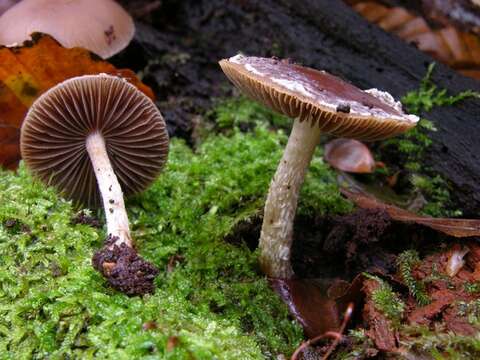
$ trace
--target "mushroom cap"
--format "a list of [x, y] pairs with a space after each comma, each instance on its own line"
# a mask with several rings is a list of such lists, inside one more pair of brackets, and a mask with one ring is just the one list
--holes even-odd
[[355, 139], [337, 138], [325, 144], [324, 155], [324, 159], [333, 167], [339, 170], [352, 173], [372, 173], [375, 171], [376, 163], [372, 154], [368, 147], [363, 143]]
[[20, 44], [30, 39], [30, 34], [37, 32], [47, 33], [52, 36], [65, 47], [81, 47], [89, 50], [103, 58], [111, 57], [126, 47], [134, 36], [135, 28], [132, 18], [119, 4], [112, 0], [23, 0], [4, 13], [0, 18], [0, 44], [7, 45]]
[[22, 156], [27, 166], [34, 175], [49, 185], [53, 185], [68, 198], [87, 206], [100, 206], [101, 200], [96, 178], [86, 147], [86, 138], [95, 131], [103, 135], [110, 161], [124, 193], [128, 196], [143, 190], [156, 178], [167, 160], [169, 139], [164, 120], [156, 106], [148, 97], [122, 78], [102, 74], [100, 75], [88, 75], [69, 79], [48, 90], [34, 102], [27, 114], [21, 129], [20, 144]]
[[228, 59], [220, 60], [220, 66], [229, 79], [248, 96], [278, 112], [301, 121], [308, 120], [314, 125], [320, 127], [322, 131], [337, 136], [353, 138], [372, 141], [386, 138], [399, 134], [415, 126], [418, 120], [417, 116], [404, 114], [400, 103], [395, 101], [390, 94], [374, 89], [364, 91], [324, 71], [319, 71], [274, 58], [245, 57], [241, 54]]

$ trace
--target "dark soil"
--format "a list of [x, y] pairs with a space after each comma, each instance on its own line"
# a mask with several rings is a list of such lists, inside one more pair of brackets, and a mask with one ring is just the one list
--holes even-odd
[[95, 253], [92, 259], [92, 263], [95, 269], [99, 271], [107, 280], [112, 287], [130, 296], [142, 295], [154, 292], [154, 280], [159, 271], [152, 263], [146, 261], [139, 256], [136, 250], [123, 243], [120, 246], [112, 245], [118, 238], [109, 236], [105, 242], [104, 247]]
[[[392, 275], [396, 272], [395, 260], [398, 254], [407, 249], [416, 248], [426, 252], [432, 244], [437, 244], [447, 239], [447, 237], [433, 230], [423, 226], [400, 223], [392, 220], [388, 214], [382, 210], [358, 209], [353, 213], [341, 216], [329, 217], [314, 217], [296, 216], [294, 228], [294, 237], [292, 249], [292, 264], [297, 277], [303, 279], [310, 279], [314, 278], [331, 279], [340, 278], [350, 282], [355, 276], [364, 271]], [[235, 230], [224, 240], [233, 244], [245, 244], [253, 251], [257, 247], [260, 234], [262, 218], [258, 217], [238, 224]]]

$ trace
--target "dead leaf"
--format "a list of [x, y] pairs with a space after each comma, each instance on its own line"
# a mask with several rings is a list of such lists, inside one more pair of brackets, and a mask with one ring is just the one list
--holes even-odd
[[176, 336], [170, 336], [167, 341], [166, 347], [166, 351], [169, 352], [173, 351], [179, 344], [180, 343], [180, 339]]
[[6, 125], [0, 125], [0, 135], [4, 137], [0, 142], [0, 164], [3, 164], [4, 167], [8, 169], [14, 170], [20, 159], [19, 134], [19, 129]]
[[435, 218], [419, 215], [392, 205], [387, 204], [382, 202], [370, 195], [360, 192], [357, 190], [341, 188], [341, 192], [358, 206], [367, 209], [383, 209], [395, 220], [403, 222], [420, 224], [454, 237], [467, 237], [480, 236], [480, 220], [476, 219], [462, 219], [440, 218]]
[[372, 154], [367, 146], [358, 140], [341, 138], [328, 142], [325, 146], [324, 158], [332, 167], [346, 172], [357, 173], [371, 173], [375, 170], [376, 164]]
[[44, 92], [55, 85], [69, 78], [90, 74], [105, 73], [122, 77], [134, 85], [152, 99], [154, 99], [154, 95], [151, 89], [139, 81], [135, 74], [129, 69], [117, 69], [112, 65], [86, 50], [79, 48], [65, 49], [50, 36], [36, 33], [32, 35], [32, 41], [28, 41], [18, 47], [0, 47], [0, 165], [10, 168], [15, 168], [20, 158], [19, 145], [19, 139], [21, 124], [28, 109], [35, 100]]
[[342, 318], [350, 303], [359, 304], [363, 298], [361, 290], [364, 279], [362, 275], [358, 275], [347, 287], [343, 282], [333, 282], [330, 290], [323, 289], [327, 286], [321, 286], [323, 281], [316, 279], [269, 279], [270, 285], [287, 306], [291, 314], [302, 326], [307, 337], [312, 338], [329, 331], [338, 331], [342, 323]]

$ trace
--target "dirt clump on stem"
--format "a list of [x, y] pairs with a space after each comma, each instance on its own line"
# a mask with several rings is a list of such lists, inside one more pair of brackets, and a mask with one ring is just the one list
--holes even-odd
[[130, 296], [153, 293], [154, 289], [154, 278], [160, 272], [153, 264], [141, 258], [135, 250], [123, 243], [119, 246], [115, 245], [116, 237], [109, 236], [105, 242], [103, 248], [95, 253], [92, 259], [92, 263], [95, 269], [99, 271], [107, 280], [112, 287]]

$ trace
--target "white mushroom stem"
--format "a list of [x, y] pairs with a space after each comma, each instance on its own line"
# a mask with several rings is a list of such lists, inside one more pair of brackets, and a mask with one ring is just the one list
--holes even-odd
[[108, 234], [118, 238], [112, 245], [119, 245], [123, 243], [132, 248], [132, 242], [130, 234], [128, 216], [125, 208], [122, 189], [114, 172], [107, 152], [104, 138], [100, 133], [95, 132], [87, 137], [86, 146], [96, 177], [101, 195], [106, 216], [107, 230]]
[[300, 190], [317, 144], [319, 143], [321, 132], [318, 125], [312, 125], [310, 121], [300, 121], [296, 119], [293, 126], [285, 151], [271, 183], [265, 206], [263, 223], [259, 245], [261, 253], [259, 258], [263, 270], [268, 277], [288, 279], [294, 276], [290, 261], [294, 219]]

